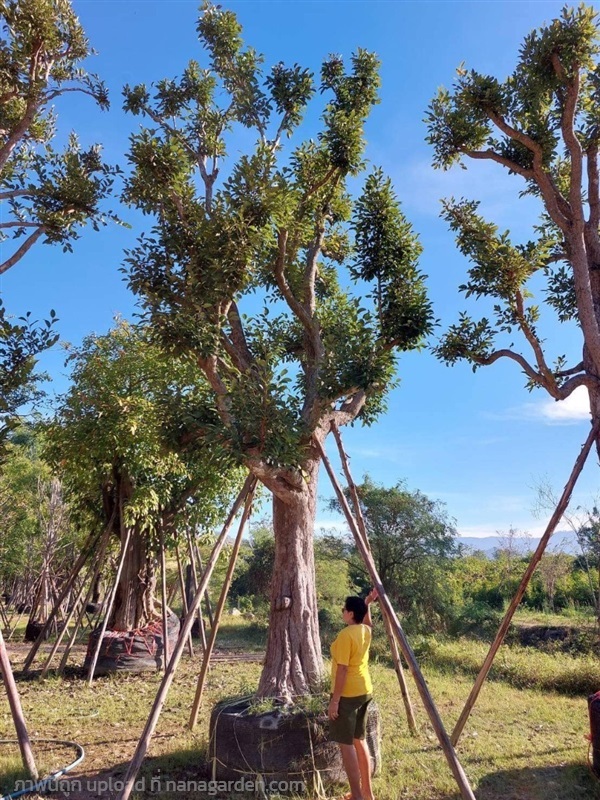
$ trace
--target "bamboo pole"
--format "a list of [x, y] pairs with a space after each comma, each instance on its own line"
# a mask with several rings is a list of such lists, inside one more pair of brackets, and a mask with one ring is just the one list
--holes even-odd
[[[382, 616], [388, 639], [395, 671], [397, 676], [411, 734], [417, 737], [417, 728], [412, 704], [397, 644], [388, 618], [382, 607]], [[354, 506], [355, 519], [364, 543], [369, 552], [372, 553], [356, 485], [352, 477], [347, 456], [344, 449], [339, 428], [333, 422], [332, 430], [338, 449], [341, 461]]]
[[254, 494], [254, 490], [247, 495], [244, 511], [232, 551], [227, 572], [221, 591], [211, 629], [208, 645], [203, 657], [202, 665], [197, 684], [196, 692], [190, 716], [189, 727], [193, 730], [196, 725], [203, 692], [209, 665], [217, 635], [222, 614], [229, 591], [239, 553], [241, 542], [247, 519], [250, 514]]
[[92, 661], [88, 670], [88, 677], [87, 682], [90, 687], [92, 684], [102, 642], [104, 636], [108, 625], [108, 621], [111, 614], [122, 570], [131, 537], [132, 528], [128, 526], [126, 537], [122, 549], [118, 565], [114, 583], [106, 610], [99, 637], [94, 650]]
[[[190, 561], [194, 585], [194, 591], [196, 591], [198, 584], [198, 575], [194, 550], [191, 533], [189, 530], [186, 531]], [[202, 614], [201, 603], [198, 607], [198, 617], [199, 631], [201, 639], [203, 652], [205, 652], [207, 647], [206, 633]]]
[[163, 671], [166, 671], [169, 658], [169, 649], [167, 620], [167, 606], [168, 600], [167, 595], [166, 572], [166, 563], [164, 541], [164, 534], [161, 527], [160, 536], [161, 564], [161, 584], [162, 606], [163, 638]]
[[[205, 604], [210, 627], [212, 628], [214, 621], [212, 610], [212, 606], [208, 589], [206, 590], [205, 597]], [[203, 563], [202, 558], [199, 547], [197, 542], [195, 540], [194, 544], [199, 567], [201, 572], [203, 572]]]
[[382, 584], [372, 557], [365, 545], [334, 471], [321, 443], [315, 436], [314, 441], [323, 461], [339, 502], [374, 585], [378, 592], [380, 605], [389, 618], [390, 623], [412, 675], [441, 747], [464, 800], [475, 800], [475, 796], [452, 745], [412, 650]]
[[176, 581], [171, 586], [167, 593], [167, 606], [171, 606], [177, 593], [178, 586]]
[[136, 778], [146, 753], [172, 682], [185, 645], [185, 640], [192, 628], [196, 611], [201, 602], [204, 593], [226, 539], [227, 534], [241, 506], [245, 501], [249, 493], [254, 491], [257, 479], [249, 474], [231, 510], [223, 528], [214, 546], [208, 561], [202, 578], [196, 591], [185, 620], [172, 656], [160, 686], [149, 716], [124, 779], [123, 789], [117, 800], [128, 800], [134, 787]]
[[[83, 581], [75, 601], [74, 601], [62, 628], [55, 641], [44, 665], [42, 669], [40, 677], [45, 678], [49, 670], [52, 661], [67, 631], [72, 618], [76, 614], [78, 606], [81, 603], [86, 586], [85, 581]], [[92, 566], [88, 572], [88, 577], [92, 572]], [[75, 626], [74, 631], [78, 630]]]
[[0, 602], [0, 616], [2, 623], [5, 627], [7, 637], [11, 632], [9, 621], [4, 608], [1, 600]]
[[[102, 532], [98, 532], [89, 536], [78, 558], [68, 579], [59, 596], [59, 605], [66, 596], [72, 584], [76, 579], [84, 565], [92, 550], [100, 538]], [[45, 635], [51, 624], [57, 612], [57, 604], [55, 604], [46, 622], [42, 628], [25, 661], [23, 667], [23, 672], [27, 673], [36, 655], [39, 648], [45, 639]], [[112, 518], [111, 521], [107, 527], [112, 526]]]
[[[188, 613], [188, 606], [185, 588], [185, 582], [178, 542], [175, 547], [176, 556], [182, 600], [183, 612], [185, 618]], [[189, 654], [192, 659], [194, 656], [194, 652], [191, 631], [187, 638]]]
[[567, 508], [574, 488], [587, 459], [592, 446], [600, 431], [600, 422], [596, 422], [592, 428], [579, 454], [557, 505], [540, 540], [532, 559], [506, 612], [500, 627], [492, 644], [461, 714], [456, 724], [451, 737], [453, 744], [457, 743], [492, 665], [497, 652], [505, 637], [515, 612], [526, 590], [535, 569], [542, 557], [549, 541]]
[[94, 566], [89, 585], [83, 602], [77, 616], [74, 626], [73, 632], [68, 642], [58, 667], [57, 674], [62, 675], [67, 664], [70, 653], [74, 645], [84, 617], [86, 614], [87, 606], [91, 599], [93, 592], [96, 579], [103, 565], [111, 534], [111, 530], [107, 528], [101, 541], [98, 557]]
[[32, 750], [19, 697], [10, 662], [2, 634], [0, 629], [0, 671], [7, 693], [10, 708], [16, 731], [23, 764], [31, 778], [36, 782], [39, 777]]
[[7, 641], [10, 641], [12, 637], [18, 628], [18, 627], [26, 612], [22, 611], [21, 613], [18, 613], [17, 620], [14, 626], [10, 632], [7, 638]]

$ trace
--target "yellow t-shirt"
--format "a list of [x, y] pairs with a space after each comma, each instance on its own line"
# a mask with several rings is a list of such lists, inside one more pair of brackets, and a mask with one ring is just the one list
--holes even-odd
[[364, 624], [351, 624], [343, 629], [331, 646], [332, 667], [331, 688], [333, 693], [338, 664], [348, 666], [347, 677], [341, 695], [347, 697], [354, 697], [372, 693], [372, 684], [368, 667], [369, 649], [371, 641], [371, 628]]

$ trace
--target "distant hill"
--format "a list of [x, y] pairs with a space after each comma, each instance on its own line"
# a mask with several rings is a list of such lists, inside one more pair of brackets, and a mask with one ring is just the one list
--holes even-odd
[[[458, 536], [458, 542], [475, 550], [480, 550], [491, 556], [495, 550], [503, 546], [503, 537], [499, 536], [473, 537], [471, 536]], [[557, 531], [551, 538], [547, 550], [549, 552], [556, 548], [560, 548], [564, 552], [577, 556], [580, 552], [578, 544], [574, 533], [570, 531]], [[540, 537], [527, 537], [515, 539], [515, 545], [519, 551], [524, 553], [535, 550], [539, 542]]]

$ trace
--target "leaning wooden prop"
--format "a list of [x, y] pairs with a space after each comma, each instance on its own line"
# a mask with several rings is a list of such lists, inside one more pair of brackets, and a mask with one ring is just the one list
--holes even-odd
[[38, 774], [24, 717], [16, 684], [14, 679], [3, 636], [0, 627], [0, 672], [7, 694], [9, 704], [16, 731], [23, 764], [29, 775], [33, 780], [37, 780]]

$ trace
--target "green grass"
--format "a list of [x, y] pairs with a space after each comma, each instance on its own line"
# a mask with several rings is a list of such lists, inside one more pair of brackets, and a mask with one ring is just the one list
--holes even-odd
[[[600, 687], [600, 668], [593, 657], [553, 656], [527, 648], [505, 647], [500, 651], [492, 678], [484, 687], [458, 747], [458, 755], [479, 800], [590, 800], [600, 797], [599, 783], [590, 775], [586, 763], [588, 745], [584, 738], [589, 728], [586, 693]], [[113, 779], [122, 777], [144, 724], [161, 678], [159, 674], [119, 675], [99, 679], [89, 688], [74, 671], [66, 679], [26, 680], [19, 676], [16, 662], [19, 689], [31, 736], [70, 739], [85, 745], [86, 760], [73, 776], [81, 780], [97, 781], [112, 771]], [[459, 800], [457, 789], [410, 677], [409, 686], [419, 726], [419, 738], [409, 736], [396, 676], [382, 657], [371, 670], [382, 719], [383, 773], [374, 780], [377, 800]], [[259, 663], [216, 663], [211, 670], [197, 728], [193, 733], [186, 728], [201, 658], [183, 660], [160, 719], [142, 775], [148, 787], [153, 776], [183, 780], [208, 777], [205, 767], [209, 713], [214, 703], [227, 696], [246, 693], [256, 686], [261, 668]], [[448, 731], [458, 718], [488, 645], [473, 640], [439, 641], [432, 638], [414, 642], [429, 686]], [[220, 645], [257, 649], [264, 640], [264, 626], [235, 618], [226, 620]], [[0, 745], [0, 793], [10, 791], [21, 769], [16, 745]], [[36, 756], [45, 770], [69, 762], [72, 752], [35, 745]], [[7, 702], [0, 691], [0, 738], [15, 738]], [[137, 800], [173, 800], [174, 793], [138, 792]], [[343, 787], [329, 793], [329, 797], [340, 796]]]

